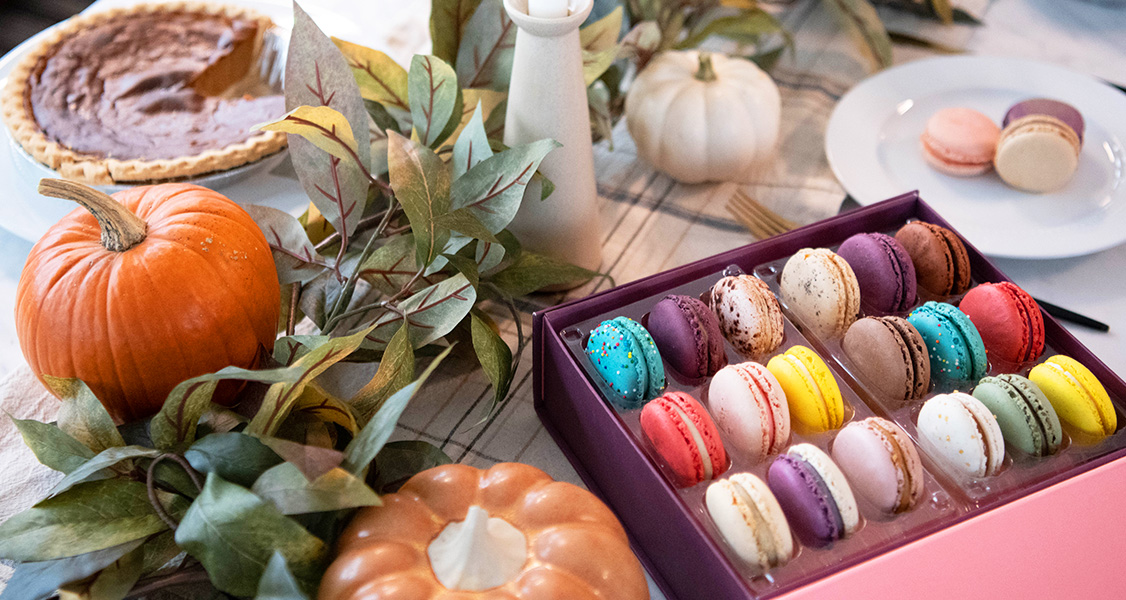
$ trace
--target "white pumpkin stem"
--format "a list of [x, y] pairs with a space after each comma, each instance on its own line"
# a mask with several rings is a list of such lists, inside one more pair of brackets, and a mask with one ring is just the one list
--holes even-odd
[[38, 186], [38, 192], [43, 195], [73, 201], [81, 205], [93, 215], [98, 222], [101, 230], [101, 244], [108, 250], [116, 252], [124, 252], [144, 240], [147, 233], [147, 224], [108, 194], [77, 182], [60, 179], [41, 179]]
[[699, 67], [694, 77], [699, 81], [708, 82], [716, 80], [717, 76], [713, 66], [711, 53], [701, 51], [698, 56], [699, 62]]

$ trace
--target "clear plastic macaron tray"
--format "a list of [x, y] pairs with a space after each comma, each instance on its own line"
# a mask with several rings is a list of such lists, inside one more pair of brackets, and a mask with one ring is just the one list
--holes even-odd
[[[793, 558], [762, 575], [739, 558], [725, 541], [707, 512], [703, 496], [711, 480], [680, 489], [668, 468], [646, 440], [640, 425], [641, 408], [626, 411], [608, 402], [637, 447], [643, 450], [678, 496], [686, 510], [721, 550], [754, 597], [779, 595], [836, 572], [845, 566], [870, 558], [1064, 479], [1078, 466], [1126, 447], [1123, 412], [1126, 399], [1109, 390], [1118, 418], [1119, 429], [1097, 443], [1082, 444], [1065, 434], [1059, 451], [1047, 457], [1032, 457], [1007, 445], [1003, 464], [996, 474], [981, 478], [968, 477], [951, 468], [918, 436], [915, 425], [921, 406], [934, 395], [955, 391], [971, 392], [977, 381], [935, 380], [923, 398], [906, 402], [885, 396], [871, 383], [843, 350], [840, 338], [819, 336], [788, 306], [780, 290], [779, 280], [789, 256], [755, 265], [746, 272], [767, 283], [782, 307], [784, 327], [783, 343], [773, 352], [755, 356], [741, 355], [729, 341], [724, 340], [728, 365], [750, 360], [765, 365], [772, 358], [799, 344], [812, 349], [827, 363], [838, 384], [845, 404], [843, 426], [876, 415], [898, 424], [918, 448], [924, 471], [923, 497], [913, 508], [898, 514], [887, 514], [860, 494], [855, 494], [860, 513], [859, 529], [825, 547], [804, 546], [795, 534]], [[615, 394], [598, 372], [584, 349], [588, 337], [601, 322], [623, 315], [645, 325], [651, 308], [669, 293], [701, 298], [724, 276], [744, 273], [735, 265], [602, 313], [555, 332], [604, 401]], [[716, 480], [746, 471], [766, 481], [768, 468], [777, 454], [758, 462], [723, 440], [731, 464]], [[711, 379], [685, 380], [665, 363], [668, 391], [684, 391], [708, 408], [708, 385]], [[1011, 373], [1027, 376], [1032, 367], [1058, 352], [1049, 336], [1043, 354], [1025, 364], [989, 364], [988, 375]], [[823, 433], [804, 434], [794, 428], [787, 447], [803, 442], [812, 444], [829, 454], [840, 427]], [[931, 299], [957, 304], [961, 296], [934, 297], [920, 287], [912, 309]], [[859, 317], [893, 315], [906, 317], [910, 309], [901, 313], [879, 313], [862, 303]], [[848, 236], [843, 236], [827, 248], [834, 250]], [[876, 230], [893, 236], [896, 229]], [[971, 288], [980, 282], [975, 271]]]

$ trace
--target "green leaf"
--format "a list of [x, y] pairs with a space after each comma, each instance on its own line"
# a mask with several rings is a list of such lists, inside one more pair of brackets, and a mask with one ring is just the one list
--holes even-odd
[[385, 400], [411, 382], [414, 378], [415, 358], [409, 335], [409, 328], [405, 321], [392, 336], [384, 351], [376, 375], [353, 398], [352, 405], [360, 423], [365, 425], [382, 406]]
[[71, 557], [53, 560], [36, 562], [24, 562], [16, 565], [15, 570], [0, 596], [0, 600], [45, 600], [55, 595], [58, 588], [70, 582], [84, 579], [111, 565], [116, 561], [140, 547], [146, 540], [137, 539], [119, 545]]
[[505, 11], [501, 0], [482, 0], [464, 28], [456, 62], [458, 79], [464, 88], [484, 88], [502, 91], [507, 89], [511, 73], [516, 33], [517, 28]]
[[613, 128], [613, 117], [610, 105], [610, 93], [608, 87], [600, 80], [587, 88], [588, 110], [593, 131], [600, 138], [609, 140], [611, 150], [613, 150], [612, 132]]
[[406, 70], [386, 54], [380, 51], [344, 41], [333, 37], [332, 40], [344, 56], [364, 99], [395, 108], [405, 112], [409, 111], [408, 96], [408, 75]]
[[493, 243], [481, 240], [477, 242], [475, 253], [475, 261], [477, 264], [477, 270], [479, 274], [487, 274], [493, 269], [501, 263], [505, 255], [505, 250], [503, 245], [499, 243]]
[[286, 462], [269, 469], [254, 484], [252, 491], [273, 504], [280, 512], [287, 515], [334, 511], [367, 506], [377, 506], [381, 504], [379, 496], [361, 480], [342, 468], [334, 468], [311, 482], [294, 464]]
[[40, 422], [32, 419], [26, 420], [12, 418], [24, 441], [43, 465], [60, 472], [69, 473], [75, 470], [95, 455], [93, 451], [55, 425]]
[[455, 62], [458, 56], [466, 25], [480, 4], [482, 0], [432, 0], [431, 5], [430, 29], [434, 55], [451, 64]]
[[204, 565], [215, 587], [230, 594], [242, 596], [253, 595], [272, 555], [276, 551], [283, 555], [303, 588], [312, 589], [327, 551], [325, 544], [291, 519], [284, 516], [270, 504], [243, 487], [226, 481], [215, 474], [209, 474], [203, 492], [190, 507], [176, 531], [176, 543]]
[[828, 4], [836, 9], [840, 17], [846, 25], [861, 36], [876, 62], [880, 68], [891, 66], [893, 62], [891, 42], [887, 32], [874, 7], [868, 0], [827, 0]]
[[142, 563], [142, 575], [149, 575], [164, 569], [172, 569], [179, 565], [181, 561], [172, 562], [178, 557], [186, 557], [175, 543], [173, 531], [169, 530], [148, 538], [142, 548], [144, 552]]
[[333, 338], [297, 359], [289, 368], [297, 371], [298, 377], [290, 382], [282, 382], [271, 385], [259, 409], [245, 431], [256, 435], [273, 436], [303, 392], [306, 385], [334, 364], [344, 359], [359, 346], [370, 329], [349, 336]]
[[593, 52], [583, 51], [582, 55], [583, 59], [583, 69], [585, 84], [588, 86], [599, 79], [615, 61], [619, 53], [618, 48], [614, 47], [609, 49], [597, 52]]
[[213, 394], [220, 381], [234, 379], [274, 384], [284, 382], [295, 382], [301, 374], [299, 370], [288, 368], [282, 368], [256, 371], [234, 367], [226, 367], [217, 372], [194, 377], [178, 384], [169, 394], [160, 412], [153, 417], [150, 426], [151, 436], [155, 447], [164, 450], [170, 450], [195, 439], [196, 428], [200, 419], [210, 406]]
[[416, 245], [416, 261], [420, 264], [429, 264], [441, 251], [449, 237], [449, 231], [438, 227], [437, 216], [450, 211], [450, 173], [445, 164], [427, 147], [421, 146], [394, 132], [389, 132], [389, 143], [388, 158], [390, 183], [409, 220]]
[[[144, 483], [119, 479], [107, 479], [79, 484], [62, 494], [39, 502], [32, 508], [13, 516], [0, 526], [0, 558], [22, 561], [42, 561], [74, 556], [108, 548], [145, 537], [168, 528], [152, 509]], [[181, 497], [157, 491], [158, 498], [170, 513], [181, 513], [188, 503]]]
[[523, 251], [513, 264], [497, 273], [489, 279], [506, 297], [517, 297], [525, 295], [548, 286], [592, 279], [597, 273], [550, 257]]
[[483, 160], [454, 182], [450, 193], [451, 199], [450, 207], [455, 210], [469, 208], [491, 232], [497, 233], [509, 224], [519, 208], [525, 189], [544, 157], [561, 144], [552, 140], [541, 140], [506, 150]]
[[437, 147], [452, 130], [446, 128], [453, 120], [455, 127], [461, 116], [460, 98], [461, 92], [455, 71], [445, 62], [435, 56], [415, 55], [412, 61], [409, 73], [410, 104], [414, 130], [423, 146]]
[[499, 403], [505, 398], [512, 380], [512, 353], [508, 346], [492, 327], [475, 311], [471, 312], [472, 321], [471, 326], [473, 346], [481, 366], [494, 387], [494, 402]]
[[484, 125], [482, 114], [482, 105], [478, 103], [470, 120], [457, 139], [454, 145], [452, 161], [453, 169], [453, 177], [455, 181], [477, 164], [493, 155]]
[[275, 551], [271, 557], [259, 581], [255, 600], [308, 600], [308, 596], [303, 592], [300, 585], [289, 570], [284, 556], [279, 552]]
[[277, 270], [279, 282], [282, 286], [294, 282], [307, 283], [328, 267], [323, 258], [319, 256], [309, 239], [305, 229], [295, 217], [283, 211], [270, 207], [254, 205], [243, 205], [262, 231], [270, 246]]
[[[300, 106], [328, 106], [344, 116], [353, 132], [368, 132], [369, 118], [353, 73], [342, 53], [299, 6], [294, 5], [294, 26], [291, 36], [285, 74], [286, 108], [292, 110]], [[344, 160], [326, 153], [304, 138], [290, 134], [288, 138], [291, 159], [305, 192], [331, 225], [346, 238], [353, 233], [362, 216], [368, 193], [369, 182], [364, 170], [370, 163], [370, 144], [362, 143], [356, 146], [357, 160]]]
[[619, 6], [598, 20], [580, 29], [580, 43], [584, 51], [593, 52], [598, 52], [612, 48], [616, 49], [617, 43], [621, 30], [623, 18], [623, 7]]
[[282, 462], [281, 457], [255, 437], [239, 432], [210, 434], [195, 442], [183, 455], [193, 468], [202, 473], [214, 473], [231, 482], [248, 487], [266, 470]]
[[91, 579], [85, 579], [79, 583], [69, 584], [60, 588], [60, 600], [120, 600], [124, 599], [142, 574], [144, 548], [137, 547], [103, 569]]
[[461, 274], [466, 277], [470, 284], [476, 289], [479, 284], [479, 275], [476, 260], [464, 256], [452, 254], [443, 255], [456, 270]]
[[375, 479], [373, 486], [378, 493], [385, 494], [396, 492], [405, 482], [416, 474], [433, 467], [452, 463], [451, 459], [442, 450], [430, 443], [419, 440], [406, 440], [387, 443], [377, 455], [373, 464]]
[[398, 305], [400, 313], [387, 309], [375, 320], [375, 327], [368, 335], [364, 344], [367, 349], [382, 350], [399, 327], [399, 321], [405, 317], [410, 327], [409, 333], [412, 346], [418, 348], [437, 340], [447, 334], [462, 320], [472, 307], [477, 297], [476, 290], [464, 275], [458, 274], [417, 292]]
[[325, 343], [331, 338], [326, 335], [293, 335], [279, 338], [275, 343], [273, 354], [275, 360], [279, 363], [285, 365], [291, 365], [295, 360], [308, 353], [308, 351]]
[[[401, 133], [400, 124], [389, 112], [383, 104], [371, 100], [365, 99], [364, 103], [367, 110], [378, 130], [379, 134], [378, 138], [385, 139], [387, 129]], [[376, 158], [373, 152], [373, 163]], [[374, 168], [372, 174], [376, 174]]]
[[[497, 241], [491, 230], [483, 224], [474, 211], [468, 208], [462, 208], [439, 216], [437, 220], [439, 227], [446, 228], [473, 239], [479, 239], [493, 242]], [[469, 240], [465, 240], [458, 249], [468, 243]]]
[[414, 236], [408, 235], [394, 237], [370, 255], [362, 264], [357, 274], [368, 281], [381, 292], [387, 295], [395, 295], [418, 272]]
[[104, 407], [89, 388], [81, 380], [44, 376], [45, 383], [63, 402], [57, 421], [60, 429], [95, 452], [99, 452], [107, 448], [126, 445], [112, 419]]
[[125, 446], [121, 447], [108, 448], [89, 460], [66, 476], [48, 493], [48, 497], [55, 496], [64, 492], [77, 484], [107, 468], [126, 460], [143, 457], [148, 458], [154, 458], [160, 455], [160, 451], [140, 446]]
[[697, 30], [676, 45], [679, 49], [695, 48], [713, 35], [727, 38], [740, 43], [751, 44], [758, 44], [762, 35], [777, 34], [783, 34], [788, 37], [779, 21], [772, 14], [760, 9], [743, 10], [737, 15], [725, 16], [716, 18]]
[[365, 471], [383, 447], [391, 435], [399, 418], [409, 402], [431, 374], [452, 350], [452, 345], [436, 357], [416, 380], [391, 395], [367, 424], [345, 449], [345, 461], [342, 468], [358, 475]]
[[358, 144], [348, 121], [341, 113], [327, 106], [298, 106], [276, 120], [254, 125], [250, 131], [278, 131], [301, 136], [318, 148], [343, 161], [358, 161]]
[[301, 472], [310, 482], [340, 465], [343, 460], [343, 453], [334, 449], [311, 446], [280, 438], [264, 437], [259, 440]]

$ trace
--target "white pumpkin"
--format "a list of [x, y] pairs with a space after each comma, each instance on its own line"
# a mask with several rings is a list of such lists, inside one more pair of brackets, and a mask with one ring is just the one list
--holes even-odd
[[632, 85], [626, 100], [626, 121], [640, 156], [671, 177], [686, 184], [713, 181], [748, 182], [757, 170], [773, 158], [779, 133], [781, 104], [778, 88], [769, 76], [749, 60], [693, 51], [667, 51], [660, 54], [641, 71]]

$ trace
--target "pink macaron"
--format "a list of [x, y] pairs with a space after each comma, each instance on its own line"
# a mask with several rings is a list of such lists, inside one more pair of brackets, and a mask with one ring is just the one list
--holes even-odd
[[775, 376], [764, 365], [754, 362], [745, 362], [724, 367], [712, 378], [708, 391], [708, 403], [717, 426], [732, 449], [757, 463], [785, 448], [790, 438], [790, 417], [785, 393]]
[[982, 174], [991, 169], [1001, 129], [984, 114], [972, 109], [961, 107], [953, 107], [940, 110], [929, 119], [920, 140], [923, 155], [928, 164], [945, 174], [964, 177]]
[[921, 500], [924, 490], [924, 478], [922, 464], [914, 444], [902, 429], [890, 421], [877, 417], [871, 417], [860, 421], [854, 421], [840, 431], [833, 443], [832, 456], [856, 491], [886, 513], [901, 513], [912, 509]]

